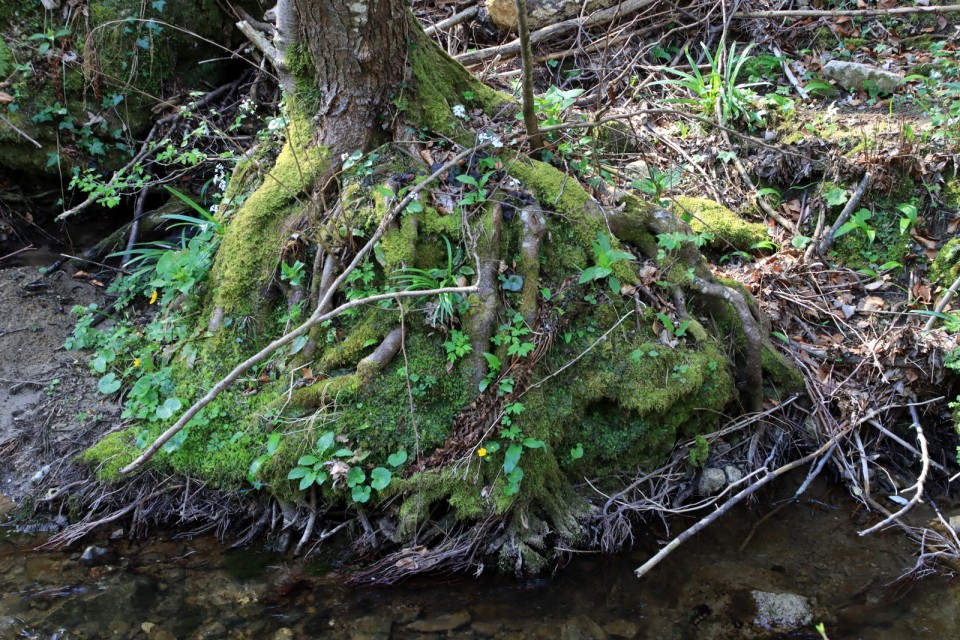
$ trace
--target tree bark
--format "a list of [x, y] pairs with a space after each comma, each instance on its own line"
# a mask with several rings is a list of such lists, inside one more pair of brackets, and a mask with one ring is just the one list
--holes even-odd
[[403, 82], [406, 57], [406, 36], [409, 26], [409, 14], [401, 0], [372, 0], [349, 2], [345, 0], [294, 0], [299, 26], [287, 53], [289, 59], [291, 47], [304, 47], [308, 53], [314, 69], [309, 87], [301, 83], [308, 78], [297, 78], [299, 98], [303, 100], [308, 92], [318, 99], [304, 101], [316, 107], [317, 143], [331, 148], [331, 159], [337, 162], [341, 154], [365, 148], [380, 118], [386, 115], [384, 110], [391, 92]]

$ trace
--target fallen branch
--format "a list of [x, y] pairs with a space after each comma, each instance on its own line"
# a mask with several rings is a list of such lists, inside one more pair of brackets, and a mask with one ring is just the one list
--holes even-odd
[[427, 36], [431, 37], [438, 33], [448, 29], [472, 18], [479, 13], [479, 6], [474, 5], [439, 22], [434, 25], [425, 28], [424, 31]]
[[2, 120], [15, 131], [21, 136], [30, 142], [38, 148], [42, 148], [42, 145], [20, 129], [10, 122], [7, 118], [0, 114], [0, 120]]
[[823, 239], [813, 239], [805, 254], [805, 259], [809, 260], [812, 256], [814, 252], [822, 256], [826, 253], [833, 243], [839, 230], [847, 220], [859, 204], [869, 185], [872, 178], [872, 174], [867, 172], [834, 224], [826, 233]]
[[450, 160], [410, 190], [404, 198], [386, 215], [368, 241], [356, 254], [351, 262], [331, 284], [308, 319], [293, 331], [275, 340], [254, 355], [238, 365], [189, 408], [175, 423], [154, 440], [138, 458], [120, 470], [121, 474], [128, 474], [140, 468], [151, 458], [198, 413], [239, 377], [253, 366], [266, 359], [280, 348], [292, 342], [297, 338], [308, 333], [311, 328], [352, 308], [385, 300], [456, 293], [475, 293], [479, 289], [476, 285], [468, 287], [450, 287], [424, 291], [406, 291], [386, 293], [350, 301], [324, 314], [335, 293], [350, 275], [373, 249], [393, 221], [417, 195], [420, 191], [462, 160], [490, 144], [484, 143], [465, 150]]
[[[657, 0], [627, 0], [606, 10], [595, 12], [583, 18], [566, 20], [530, 33], [530, 41], [531, 45], [537, 44], [568, 32], [606, 24], [617, 18], [637, 11], [654, 3]], [[513, 57], [521, 53], [521, 43], [519, 38], [508, 43], [494, 47], [466, 53], [455, 56], [456, 60], [465, 66], [475, 65], [493, 58]]]

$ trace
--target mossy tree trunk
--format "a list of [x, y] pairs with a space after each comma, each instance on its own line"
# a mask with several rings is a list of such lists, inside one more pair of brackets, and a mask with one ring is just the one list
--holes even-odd
[[[655, 236], [691, 232], [674, 214], [626, 196], [607, 211], [571, 176], [517, 152], [469, 153], [478, 136], [466, 124], [464, 103], [490, 133], [515, 122], [516, 104], [482, 84], [433, 44], [399, 0], [297, 0], [280, 4], [283, 54], [288, 70], [288, 128], [284, 147], [268, 167], [256, 168], [255, 158], [238, 168], [226, 198], [229, 223], [213, 269], [204, 317], [205, 341], [199, 356], [182, 371], [182, 388], [221, 378], [229, 369], [291, 326], [274, 319], [306, 303], [325, 311], [336, 302], [397, 288], [412, 269], [441, 286], [475, 284], [470, 296], [362, 307], [324, 327], [314, 327], [305, 348], [257, 362], [255, 382], [225, 388], [165, 460], [173, 469], [228, 486], [246, 482], [247, 470], [285, 504], [298, 504], [316, 514], [314, 495], [327, 503], [349, 503], [363, 514], [378, 503], [378, 526], [362, 515], [366, 539], [403, 546], [436, 544], [436, 531], [446, 531], [436, 555], [392, 556], [381, 566], [394, 577], [429, 568], [465, 568], [496, 552], [504, 569], [530, 573], [544, 566], [551, 541], [587, 546], [591, 507], [572, 487], [587, 475], [611, 490], [640, 469], [663, 463], [679, 438], [710, 431], [732, 402], [754, 411], [762, 398], [761, 323], [740, 291], [717, 284], [694, 244], [662, 256]], [[444, 163], [428, 161], [431, 150], [452, 160], [414, 206], [401, 212], [395, 203]], [[344, 157], [390, 139], [362, 171], [341, 171]], [[281, 280], [281, 266], [313, 265], [298, 284]], [[287, 475], [316, 458], [316, 484]], [[329, 431], [352, 455], [339, 457], [317, 437]], [[665, 339], [661, 309], [677, 318]], [[604, 272], [603, 251], [622, 256]], [[120, 458], [115, 437], [101, 453]], [[387, 462], [393, 467], [391, 484], [382, 487]], [[684, 292], [698, 299], [687, 310]]]

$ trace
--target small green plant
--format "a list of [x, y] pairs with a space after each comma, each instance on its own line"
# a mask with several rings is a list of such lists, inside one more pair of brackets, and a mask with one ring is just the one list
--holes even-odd
[[615, 294], [619, 294], [621, 287], [621, 282], [613, 273], [613, 266], [620, 261], [636, 259], [632, 254], [614, 249], [611, 245], [609, 239], [602, 231], [597, 231], [597, 241], [592, 245], [594, 253], [595, 265], [584, 270], [579, 279], [580, 284], [607, 279], [610, 290]]
[[458, 330], [452, 330], [448, 340], [443, 343], [447, 356], [447, 361], [451, 364], [473, 351], [469, 335]]
[[872, 213], [870, 210], [863, 208], [853, 214], [847, 222], [842, 225], [835, 234], [836, 239], [854, 230], [858, 230], [862, 232], [871, 245], [876, 239], [876, 231], [867, 221], [871, 219]]
[[516, 356], [522, 358], [530, 354], [535, 348], [534, 342], [526, 342], [520, 339], [531, 333], [530, 328], [525, 325], [522, 314], [516, 311], [511, 319], [511, 323], [501, 325], [498, 332], [492, 339], [493, 343], [499, 346], [507, 345], [507, 356]]
[[[447, 260], [446, 269], [428, 269], [406, 268], [398, 270], [398, 275], [393, 277], [396, 282], [407, 291], [427, 290], [439, 288], [456, 287], [460, 275], [465, 273], [463, 268], [455, 273], [451, 244], [444, 235], [443, 239], [446, 245]], [[431, 324], [435, 326], [445, 325], [451, 322], [458, 308], [464, 300], [460, 294], [452, 293], [444, 293], [437, 296], [433, 312], [431, 316]]]
[[639, 179], [632, 182], [630, 186], [637, 189], [646, 194], [659, 198], [679, 184], [682, 178], [682, 170], [676, 167], [661, 173], [656, 167], [650, 165], [648, 177]]
[[911, 203], [900, 203], [896, 208], [902, 215], [899, 221], [900, 233], [902, 235], [906, 233], [916, 225], [918, 218], [918, 210], [915, 204]]
[[485, 352], [482, 354], [488, 365], [488, 372], [479, 385], [479, 391], [482, 393], [498, 378], [502, 367], [502, 364], [499, 358], [493, 354]]
[[[510, 442], [505, 449], [502, 468], [506, 482], [503, 495], [512, 496], [518, 493], [524, 474], [523, 470], [519, 465], [522, 456], [525, 449], [543, 449], [547, 446], [543, 441], [529, 437], [525, 437], [518, 425], [513, 420], [525, 411], [525, 406], [518, 401], [505, 405], [500, 421], [501, 427], [500, 436]], [[478, 455], [486, 461], [490, 461], [490, 455], [496, 453], [501, 450], [501, 445], [496, 441], [490, 441], [478, 450]], [[578, 445], [580, 458], [583, 454], [582, 446]], [[575, 451], [571, 451], [571, 457], [573, 457]]]
[[[370, 470], [369, 476], [361, 466], [349, 464], [362, 460], [366, 455], [347, 448], [338, 447], [335, 435], [331, 430], [321, 435], [310, 452], [299, 458], [297, 464], [287, 475], [287, 480], [299, 480], [298, 487], [302, 492], [314, 485], [320, 486], [332, 478], [334, 485], [342, 479], [351, 492], [351, 499], [359, 504], [368, 502], [372, 494], [372, 490], [383, 491], [392, 482], [392, 472], [384, 467], [376, 467]], [[407, 458], [405, 450], [392, 454], [388, 459], [388, 464], [395, 467], [404, 463]], [[268, 441], [268, 454], [270, 446]]]
[[300, 287], [305, 276], [304, 268], [305, 264], [298, 260], [292, 264], [289, 264], [285, 262], [281, 262], [281, 280], [289, 282], [292, 287]]
[[[717, 118], [719, 124], [725, 125], [734, 121], [741, 120], [748, 124], [760, 123], [763, 119], [751, 103], [758, 97], [751, 88], [763, 83], [737, 84], [736, 80], [744, 67], [752, 58], [750, 51], [753, 45], [749, 45], [738, 53], [736, 43], [732, 43], [724, 57], [719, 49], [711, 54], [705, 43], [700, 43], [710, 68], [706, 74], [701, 73], [695, 60], [688, 50], [684, 52], [691, 68], [690, 72], [665, 67], [663, 71], [672, 74], [676, 78], [660, 81], [654, 84], [678, 86], [689, 92], [694, 97], [673, 99], [669, 101], [688, 105], [705, 118]], [[720, 61], [725, 57], [725, 64]]]

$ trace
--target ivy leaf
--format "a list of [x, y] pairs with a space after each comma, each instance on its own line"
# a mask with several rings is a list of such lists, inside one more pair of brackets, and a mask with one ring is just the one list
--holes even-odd
[[109, 373], [98, 380], [98, 390], [104, 394], [111, 394], [116, 392], [121, 386], [121, 382], [117, 379], [114, 373]]
[[178, 398], [168, 398], [163, 404], [156, 409], [156, 418], [163, 420], [168, 419], [177, 411], [181, 408], [182, 404]]
[[360, 503], [365, 503], [369, 501], [371, 494], [371, 487], [364, 485], [357, 485], [352, 487], [351, 496], [354, 501]]
[[523, 448], [520, 444], [512, 443], [506, 450], [503, 467], [504, 472], [508, 474], [512, 472], [517, 466], [521, 457]]
[[408, 458], [408, 453], [404, 450], [400, 450], [388, 456], [387, 462], [393, 467], [397, 467], [403, 464]]
[[371, 472], [371, 484], [372, 488], [381, 491], [387, 487], [391, 483], [392, 475], [388, 469], [381, 467], [376, 467]]
[[506, 291], [513, 292], [517, 292], [522, 290], [524, 280], [522, 276], [516, 274], [512, 274], [503, 281], [502, 288]]
[[348, 487], [355, 487], [363, 483], [366, 479], [366, 475], [362, 468], [358, 467], [352, 467], [347, 474], [346, 478]]

